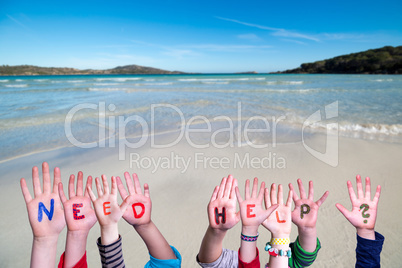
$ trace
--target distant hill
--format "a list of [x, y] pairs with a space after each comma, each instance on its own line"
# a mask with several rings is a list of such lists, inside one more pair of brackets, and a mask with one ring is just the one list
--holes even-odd
[[82, 70], [71, 68], [49, 67], [41, 67], [29, 65], [20, 65], [14, 66], [2, 65], [0, 68], [0, 75], [69, 75], [108, 74], [181, 74], [184, 72], [174, 71], [169, 71], [155, 68], [136, 65], [119, 66], [115, 68], [111, 69], [103, 70], [94, 70], [92, 69]]
[[328, 74], [402, 74], [402, 46], [395, 47], [387, 46], [382, 48], [369, 50], [362, 52], [339, 56], [333, 58], [311, 63], [304, 63], [298, 68], [277, 73], [305, 73]]

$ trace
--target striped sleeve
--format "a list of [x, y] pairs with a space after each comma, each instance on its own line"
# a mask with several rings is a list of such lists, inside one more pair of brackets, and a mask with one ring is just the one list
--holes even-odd
[[299, 243], [298, 237], [295, 242], [290, 244], [290, 247], [292, 252], [292, 256], [289, 260], [289, 266], [292, 268], [298, 268], [307, 267], [313, 264], [321, 247], [321, 245], [319, 240], [317, 237], [317, 246], [314, 252], [308, 252], [303, 249]]
[[98, 247], [102, 265], [102, 268], [124, 268], [125, 266], [123, 257], [122, 246], [122, 239], [119, 235], [119, 239], [115, 242], [109, 245], [102, 245], [101, 242], [101, 238], [99, 237], [97, 241], [97, 245]]

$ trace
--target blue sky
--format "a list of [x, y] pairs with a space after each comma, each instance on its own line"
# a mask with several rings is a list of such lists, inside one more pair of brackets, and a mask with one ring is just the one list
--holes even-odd
[[190, 0], [184, 1], [104, 1], [70, 0], [36, 1], [0, 0], [0, 65], [5, 64], [11, 65], [28, 64], [42, 66], [105, 69], [123, 65], [134, 64], [190, 72], [235, 72], [248, 71], [267, 72], [295, 68], [304, 63], [388, 45], [395, 46], [402, 45], [402, 21], [399, 14], [402, 9], [401, 1], [295, 1], [225, 1], [221, 0], [209, 1]]

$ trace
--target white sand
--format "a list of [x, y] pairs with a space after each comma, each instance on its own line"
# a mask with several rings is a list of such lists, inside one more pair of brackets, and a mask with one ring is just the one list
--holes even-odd
[[[139, 176], [141, 183], [147, 182], [150, 186], [153, 205], [152, 218], [170, 244], [174, 245], [183, 256], [183, 267], [197, 267], [195, 258], [208, 223], [206, 208], [214, 187], [219, 183], [222, 177], [232, 173], [238, 180], [242, 192], [245, 180], [257, 177], [265, 181], [269, 185], [273, 182], [287, 185], [290, 181], [295, 185], [298, 178], [302, 179], [306, 186], [308, 180], [314, 180], [316, 200], [328, 189], [331, 193], [320, 210], [317, 228], [322, 247], [316, 261], [312, 267], [354, 267], [356, 241], [355, 230], [336, 209], [335, 203], [339, 202], [350, 208], [350, 203], [346, 186], [346, 180], [354, 180], [356, 174], [372, 177], [372, 191], [378, 183], [382, 186], [376, 229], [386, 237], [382, 256], [382, 267], [398, 267], [402, 261], [401, 249], [402, 215], [399, 209], [402, 186], [402, 145], [343, 138], [339, 139], [339, 164], [335, 169], [311, 156], [300, 143], [278, 145], [276, 148], [254, 149], [247, 147], [235, 148], [195, 150], [186, 144], [180, 144], [168, 149], [150, 149], [145, 146], [134, 151], [144, 157], [170, 157], [172, 153], [179, 156], [192, 158], [190, 167], [183, 174], [181, 168], [159, 169], [152, 174], [152, 167], [145, 169], [130, 168], [129, 159], [118, 161], [116, 150], [108, 149], [85, 150], [74, 148], [61, 149], [37, 154], [12, 160], [0, 164], [1, 179], [0, 196], [1, 207], [0, 262], [2, 267], [28, 267], [32, 240], [32, 235], [23, 198], [19, 186], [19, 179], [25, 176], [31, 188], [31, 167], [35, 165], [40, 166], [42, 161], [47, 161], [52, 169], [56, 166], [61, 168], [63, 184], [67, 183], [69, 174], [83, 171], [85, 175], [100, 176], [101, 174], [122, 176], [124, 171], [136, 172]], [[145, 245], [133, 229], [122, 218], [119, 231], [123, 237], [124, 259], [127, 267], [143, 267], [149, 258]], [[259, 159], [267, 157], [269, 152], [276, 153], [276, 161], [284, 157], [287, 168], [234, 168], [235, 154], [243, 155], [247, 153]], [[194, 161], [195, 153], [200, 153], [208, 157], [228, 157], [230, 161], [230, 169], [196, 166]], [[100, 260], [95, 242], [100, 233], [97, 223], [90, 232], [87, 249], [89, 267], [100, 267]], [[237, 251], [239, 245], [240, 223], [229, 231], [224, 242], [224, 246]], [[269, 237], [269, 232], [260, 226], [259, 248], [261, 253], [260, 261], [263, 265], [269, 256], [262, 250]], [[58, 258], [64, 250], [65, 229], [60, 236], [57, 250]], [[309, 142], [322, 149], [324, 140], [318, 136]], [[292, 239], [296, 237], [297, 229], [293, 224]]]

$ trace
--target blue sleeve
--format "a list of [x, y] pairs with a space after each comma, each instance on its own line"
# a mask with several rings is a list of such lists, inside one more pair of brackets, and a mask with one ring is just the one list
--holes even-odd
[[145, 268], [180, 268], [181, 266], [182, 258], [180, 254], [177, 250], [177, 249], [172, 246], [171, 247], [176, 257], [176, 259], [171, 259], [163, 260], [157, 259], [150, 255], [150, 259], [144, 267]]
[[376, 232], [375, 233], [375, 240], [371, 240], [363, 238], [357, 235], [356, 259], [356, 263], [355, 268], [377, 268], [381, 267], [380, 262], [380, 255], [384, 241], [384, 236]]

